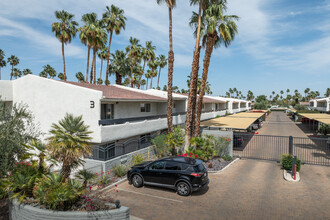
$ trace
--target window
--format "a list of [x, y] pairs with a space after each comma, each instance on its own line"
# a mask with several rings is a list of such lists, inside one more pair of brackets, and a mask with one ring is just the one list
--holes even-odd
[[164, 166], [165, 162], [163, 161], [159, 161], [154, 163], [150, 166], [151, 171], [152, 170], [159, 170], [164, 169]]
[[165, 169], [168, 170], [181, 170], [181, 167], [179, 163], [170, 162], [166, 162]]
[[101, 104], [101, 120], [110, 119], [114, 119], [114, 104]]
[[151, 106], [150, 104], [142, 103], [140, 104], [141, 110], [141, 112], [150, 112]]

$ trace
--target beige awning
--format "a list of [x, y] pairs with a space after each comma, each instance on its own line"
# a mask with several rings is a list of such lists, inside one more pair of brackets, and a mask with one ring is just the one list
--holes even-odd
[[298, 114], [302, 116], [303, 117], [304, 117], [318, 121], [322, 123], [330, 125], [330, 116], [329, 114], [315, 113], [316, 114], [312, 113], [300, 113]]

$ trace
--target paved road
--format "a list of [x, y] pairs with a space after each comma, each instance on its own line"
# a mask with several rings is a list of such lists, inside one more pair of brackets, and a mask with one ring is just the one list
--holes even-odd
[[310, 138], [283, 112], [272, 112], [267, 118], [262, 128], [258, 130], [259, 135], [242, 135], [244, 142], [244, 148], [238, 150], [234, 150], [234, 154], [249, 158], [276, 160], [280, 160], [282, 154], [289, 154], [289, 136], [293, 136], [293, 153], [299, 157], [303, 163], [330, 165], [330, 148], [327, 143], [327, 139], [320, 139]]
[[159, 220], [166, 219], [178, 220], [183, 219], [195, 220], [206, 219], [288, 219], [330, 219], [330, 213], [329, 209], [330, 199], [329, 197], [330, 189], [329, 181], [330, 177], [330, 171], [329, 167], [305, 165], [300, 173], [302, 180], [298, 183], [294, 183], [286, 182], [283, 178], [283, 172], [277, 163], [264, 161], [248, 160], [240, 160], [230, 168], [219, 174], [210, 174], [210, 184], [208, 189], [201, 192], [197, 192], [188, 197], [180, 197], [173, 191], [159, 188], [145, 187], [137, 189], [130, 185], [126, 182], [121, 184], [117, 187], [118, 193], [113, 190], [106, 191], [105, 195], [112, 195], [121, 201], [122, 205], [130, 207], [131, 215], [148, 220], [155, 219]]

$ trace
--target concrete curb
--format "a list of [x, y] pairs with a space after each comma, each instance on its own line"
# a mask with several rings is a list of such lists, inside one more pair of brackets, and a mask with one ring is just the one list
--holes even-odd
[[104, 191], [108, 189], [112, 189], [111, 188], [115, 187], [115, 185], [122, 183], [126, 181], [127, 181], [127, 177], [126, 177], [122, 179], [104, 188], [100, 190], [100, 192]]
[[220, 173], [226, 170], [227, 169], [239, 160], [241, 159], [239, 158], [237, 158], [234, 160], [225, 167], [222, 169], [218, 171], [208, 171], [208, 173], [212, 173], [215, 174]]
[[296, 174], [296, 180], [293, 179], [291, 175], [291, 172], [286, 170], [283, 170], [283, 177], [286, 181], [293, 182], [299, 182], [300, 180], [300, 176], [298, 171]]

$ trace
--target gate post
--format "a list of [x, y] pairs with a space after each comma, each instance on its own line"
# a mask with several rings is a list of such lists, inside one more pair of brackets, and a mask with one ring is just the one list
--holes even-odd
[[293, 155], [293, 137], [291, 136], [289, 136], [289, 154], [292, 155]]

